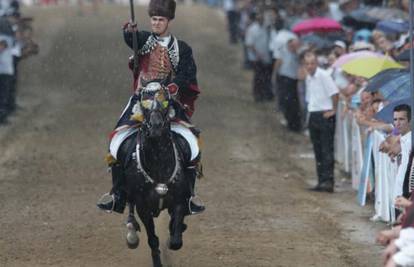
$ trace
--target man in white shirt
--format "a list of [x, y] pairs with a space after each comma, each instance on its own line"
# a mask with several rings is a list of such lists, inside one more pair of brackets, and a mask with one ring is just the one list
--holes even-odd
[[272, 62], [269, 46], [270, 31], [264, 24], [263, 13], [258, 13], [256, 14], [252, 13], [251, 18], [253, 22], [246, 31], [245, 42], [247, 49], [249, 61], [253, 64], [254, 73], [253, 84], [253, 97], [256, 102], [269, 101], [273, 99], [273, 94], [271, 90], [271, 84]]
[[238, 13], [235, 0], [224, 0], [223, 3], [223, 9], [226, 13], [228, 26], [229, 36], [229, 40], [231, 44], [236, 44], [238, 40], [238, 27], [239, 13]]
[[[410, 125], [411, 117], [411, 109], [409, 105], [403, 104], [395, 107], [393, 115], [394, 121], [394, 128], [400, 135], [400, 152], [397, 157], [399, 165], [395, 179], [393, 194], [392, 199], [396, 199], [398, 197], [403, 195], [403, 187], [405, 178], [405, 174], [408, 166], [410, 152], [411, 150], [411, 129]], [[398, 215], [400, 211], [396, 210], [396, 215]]]
[[0, 124], [6, 122], [7, 117], [10, 112], [10, 100], [12, 95], [13, 89], [14, 70], [12, 49], [13, 43], [13, 37], [1, 34], [0, 35]]
[[313, 145], [316, 163], [316, 167], [318, 178], [318, 184], [310, 190], [321, 192], [328, 192], [332, 193], [334, 188], [334, 145], [335, 123], [335, 115], [337, 107], [339, 90], [330, 75], [325, 70], [318, 68], [316, 55], [312, 53], [307, 53], [304, 58], [305, 68], [307, 72], [307, 76], [305, 81], [306, 89], [306, 98], [308, 105], [308, 111], [310, 115], [309, 120], [309, 130], [311, 141]]
[[299, 63], [298, 50], [300, 46], [300, 42], [298, 38], [295, 34], [288, 32], [281, 32], [278, 34], [279, 40], [277, 45], [273, 50], [273, 57], [275, 61], [273, 66], [274, 72], [278, 74], [277, 79], [278, 88], [279, 108], [282, 111], [287, 122], [288, 129], [295, 132], [298, 132], [302, 130], [302, 124], [301, 113], [298, 90], [298, 75]]

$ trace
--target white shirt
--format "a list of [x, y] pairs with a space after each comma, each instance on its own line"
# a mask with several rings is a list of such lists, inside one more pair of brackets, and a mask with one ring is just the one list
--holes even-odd
[[402, 196], [403, 190], [403, 186], [406, 172], [409, 160], [409, 156], [411, 148], [411, 131], [400, 137], [401, 153], [401, 163], [398, 167], [397, 175], [396, 175], [393, 194], [393, 199], [394, 201], [397, 196]]
[[338, 3], [329, 3], [329, 7], [328, 5], [330, 16], [328, 16], [337, 21], [341, 21], [343, 19], [344, 15], [344, 14], [340, 8]]
[[[267, 64], [271, 64], [271, 58], [269, 48], [269, 36], [270, 34], [265, 27], [257, 22], [253, 22], [247, 29], [245, 37], [245, 42], [246, 46], [252, 46], [261, 56], [262, 62]], [[257, 61], [258, 59], [255, 53], [248, 48], [248, 59], [251, 61]]]
[[0, 41], [6, 40], [5, 41], [7, 42], [8, 46], [6, 49], [1, 52], [0, 53], [0, 74], [14, 75], [13, 54], [13, 49], [12, 51], [14, 41], [12, 37], [5, 35], [1, 35], [0, 33]]
[[168, 47], [168, 45], [171, 39], [171, 35], [167, 35], [169, 36], [161, 37], [157, 37], [157, 42], [163, 47]]
[[0, 16], [4, 16], [10, 13], [11, 9], [10, 2], [9, 0], [0, 0]]
[[333, 77], [334, 81], [338, 88], [339, 88], [343, 89], [349, 85], [349, 81], [344, 74], [341, 68], [334, 68], [334, 70], [331, 76]]
[[271, 50], [273, 58], [277, 59], [281, 57], [280, 55], [281, 51], [280, 50], [285, 46], [288, 41], [289, 40], [293, 38], [297, 38], [297, 37], [294, 33], [283, 29], [279, 31], [272, 31], [270, 35], [269, 48]]
[[403, 229], [400, 232], [399, 238], [395, 240], [395, 245], [397, 246], [399, 251], [395, 254], [394, 253], [393, 260], [400, 266], [414, 266], [414, 228], [410, 227]]
[[288, 77], [292, 79], [297, 79], [298, 71], [300, 65], [299, 58], [297, 54], [289, 50], [288, 46], [287, 42], [280, 50], [280, 55], [276, 58], [282, 61], [278, 71], [278, 74], [282, 76]]
[[338, 89], [330, 75], [324, 70], [317, 67], [317, 68], [313, 76], [311, 75], [307, 75], [305, 83], [306, 87], [306, 100], [308, 104], [308, 111], [313, 112], [324, 111], [333, 109], [333, 105], [332, 96], [339, 93]]
[[223, 7], [224, 11], [232, 11], [236, 10], [236, 8], [234, 0], [224, 0], [223, 3]]

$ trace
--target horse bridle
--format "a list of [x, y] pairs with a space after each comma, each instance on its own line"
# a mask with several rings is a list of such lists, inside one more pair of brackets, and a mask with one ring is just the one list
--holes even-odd
[[[176, 182], [178, 174], [181, 168], [180, 166], [179, 159], [178, 151], [175, 143], [172, 142], [175, 160], [175, 165], [174, 170], [171, 175], [167, 182], [168, 183], [159, 183], [155, 185], [155, 191], [161, 196], [165, 196], [168, 191], [168, 185]], [[145, 182], [151, 184], [155, 184], [155, 180], [146, 172], [142, 165], [141, 156], [140, 154], [141, 150], [141, 138], [139, 138], [136, 147], [135, 156], [137, 164], [137, 168], [138, 172], [142, 174], [145, 178]], [[166, 101], [170, 101], [171, 97], [170, 92], [160, 85], [162, 90], [167, 93], [168, 97]], [[162, 127], [164, 127], [166, 122], [164, 120]], [[145, 123], [141, 126], [148, 127]], [[161, 111], [156, 111], [152, 110], [151, 112], [159, 112]], [[157, 101], [156, 99], [152, 101]], [[160, 207], [162, 204], [160, 202]]]

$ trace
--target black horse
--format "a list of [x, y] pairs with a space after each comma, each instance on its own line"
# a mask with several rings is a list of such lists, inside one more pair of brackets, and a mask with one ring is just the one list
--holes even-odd
[[170, 216], [168, 247], [173, 250], [178, 250], [183, 246], [182, 234], [185, 230], [184, 217], [189, 214], [188, 209], [188, 201], [191, 194], [191, 185], [186, 176], [185, 162], [189, 162], [191, 151], [186, 141], [180, 136], [170, 130], [170, 119], [174, 116], [173, 101], [167, 89], [157, 82], [148, 83], [141, 91], [139, 104], [144, 118], [137, 132], [125, 140], [119, 149], [117, 157], [123, 167], [125, 179], [125, 188], [129, 205], [129, 215], [127, 221], [127, 243], [130, 248], [138, 248], [139, 240], [137, 233], [141, 229], [134, 215], [134, 207], [146, 230], [152, 254], [153, 266], [162, 266], [159, 247], [159, 240], [155, 233], [154, 218], [158, 216], [162, 210], [167, 209]]

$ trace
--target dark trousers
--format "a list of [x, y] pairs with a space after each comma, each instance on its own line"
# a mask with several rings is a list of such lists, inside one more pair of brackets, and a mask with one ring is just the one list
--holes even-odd
[[12, 113], [13, 112], [15, 111], [16, 107], [16, 97], [18, 70], [18, 63], [20, 62], [20, 58], [19, 57], [15, 57], [13, 58], [14, 68], [14, 74], [12, 77], [12, 79], [10, 85], [10, 90], [8, 104], [8, 112]]
[[336, 119], [335, 116], [328, 118], [323, 118], [323, 112], [310, 112], [309, 124], [309, 128], [310, 138], [313, 145], [316, 163], [316, 167], [318, 178], [318, 184], [330, 183], [334, 184], [334, 139]]
[[239, 15], [237, 11], [227, 11], [228, 29], [229, 31], [230, 43], [237, 43], [238, 39], [238, 29]]
[[0, 122], [4, 120], [7, 116], [9, 112], [10, 100], [12, 91], [15, 91], [12, 89], [13, 85], [13, 81], [14, 77], [12, 75], [0, 74]]
[[278, 88], [279, 102], [280, 108], [284, 115], [284, 116], [287, 121], [288, 127], [290, 130], [298, 132], [302, 129], [301, 124], [302, 126], [301, 119], [301, 112], [297, 88], [298, 80], [294, 79], [282, 75], [278, 75]]
[[253, 64], [254, 71], [253, 90], [253, 96], [256, 102], [257, 101], [263, 101], [272, 100], [274, 96], [271, 90], [271, 82], [272, 66], [271, 64], [267, 64], [257, 61]]

